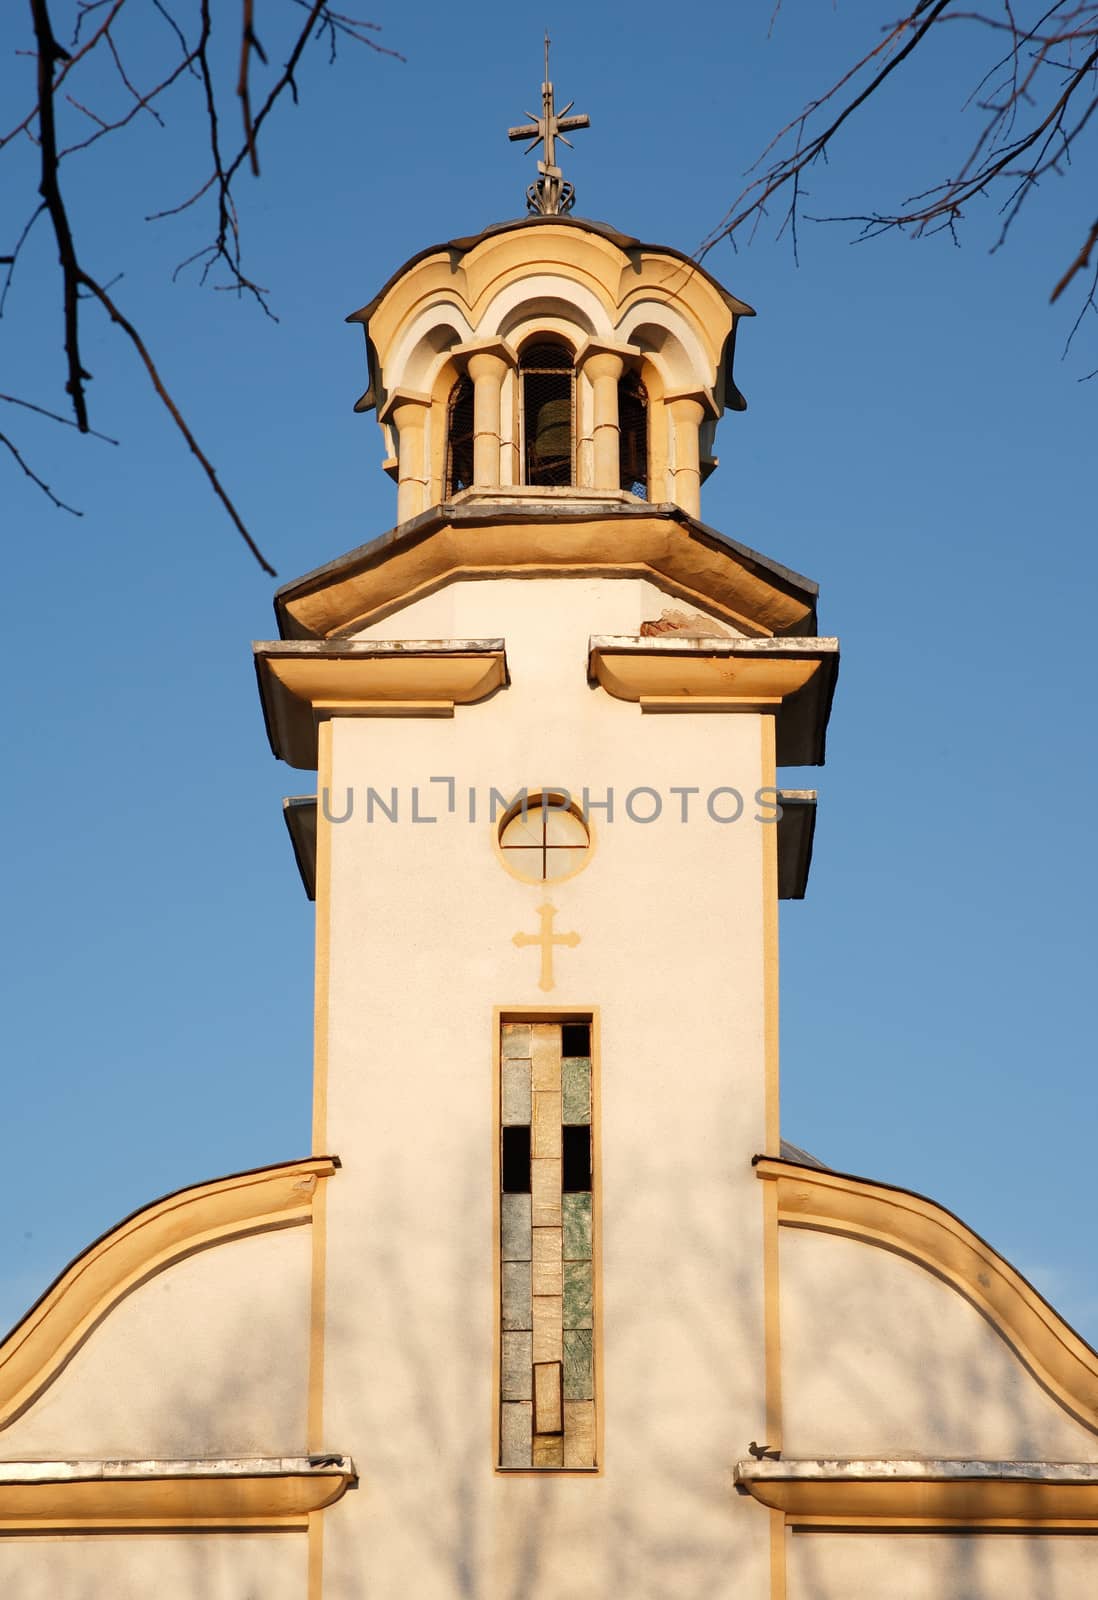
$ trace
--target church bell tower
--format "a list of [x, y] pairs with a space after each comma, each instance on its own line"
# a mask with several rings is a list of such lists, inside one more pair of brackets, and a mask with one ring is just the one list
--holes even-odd
[[557, 111], [547, 62], [540, 115], [510, 133], [542, 152], [523, 218], [419, 252], [351, 319], [364, 330], [370, 382], [356, 409], [375, 413], [397, 502], [394, 528], [278, 592], [279, 640], [255, 646], [261, 693], [275, 756], [317, 777], [317, 796], [287, 801], [287, 820], [317, 918], [314, 1150], [342, 1163], [315, 1203], [309, 1450], [352, 1453], [360, 1487], [330, 1510], [313, 1555], [326, 1596], [589, 1598], [621, 1594], [769, 1594], [768, 1518], [733, 1491], [732, 1464], [754, 1444], [781, 1447], [772, 1262], [778, 1245], [774, 1185], [756, 1181], [753, 1158], [778, 1158], [778, 899], [804, 893], [816, 797], [780, 789], [779, 766], [821, 763], [838, 646], [816, 634], [816, 585], [706, 525], [700, 504], [723, 413], [745, 408], [732, 371], [737, 325], [753, 312], [690, 258], [574, 215], [555, 145], [588, 119]]

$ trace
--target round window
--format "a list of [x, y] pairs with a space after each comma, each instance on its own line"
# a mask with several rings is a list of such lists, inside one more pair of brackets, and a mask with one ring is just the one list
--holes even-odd
[[590, 833], [578, 808], [561, 795], [548, 792], [529, 796], [509, 809], [499, 824], [498, 842], [504, 865], [517, 876], [532, 882], [558, 880], [571, 876], [587, 864], [591, 846]]

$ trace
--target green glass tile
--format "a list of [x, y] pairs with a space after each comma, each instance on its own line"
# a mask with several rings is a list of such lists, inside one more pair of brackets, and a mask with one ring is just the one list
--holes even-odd
[[506, 1403], [501, 1406], [500, 1464], [504, 1467], [530, 1467], [532, 1460], [532, 1435], [533, 1407], [531, 1401]]
[[528, 1400], [532, 1399], [532, 1334], [528, 1332], [503, 1332], [501, 1350], [501, 1398], [506, 1401]]
[[591, 1120], [591, 1063], [588, 1057], [565, 1057], [562, 1061], [563, 1122], [568, 1125], [588, 1124]]
[[501, 1103], [502, 1121], [504, 1125], [525, 1125], [531, 1123], [531, 1063], [527, 1060], [503, 1060], [501, 1074]]
[[564, 1266], [563, 1324], [566, 1329], [592, 1328], [592, 1269], [590, 1261], [567, 1261]]
[[563, 1377], [565, 1400], [580, 1400], [593, 1398], [593, 1333], [586, 1329], [566, 1329], [563, 1336], [564, 1373]]
[[529, 1261], [531, 1257], [531, 1198], [530, 1194], [510, 1193], [501, 1196], [501, 1254], [504, 1261]]
[[530, 1055], [531, 1029], [530, 1024], [504, 1024], [502, 1030], [502, 1055], [504, 1059], [529, 1059]]
[[531, 1269], [530, 1262], [504, 1262], [502, 1266], [502, 1326], [504, 1330], [530, 1330], [532, 1326]]
[[592, 1195], [587, 1192], [566, 1193], [562, 1197], [563, 1237], [563, 1254], [566, 1261], [580, 1261], [589, 1260], [592, 1254], [591, 1241]]

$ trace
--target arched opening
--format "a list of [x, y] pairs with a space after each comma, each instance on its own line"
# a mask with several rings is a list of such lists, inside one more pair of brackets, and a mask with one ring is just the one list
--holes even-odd
[[461, 490], [472, 487], [474, 479], [474, 385], [468, 376], [462, 375], [454, 385], [449, 396], [447, 412], [447, 448], [445, 493], [447, 498]]
[[643, 499], [648, 499], [648, 398], [646, 389], [638, 374], [629, 371], [621, 378], [618, 388], [620, 454], [620, 488]]
[[529, 485], [570, 486], [575, 482], [575, 373], [571, 351], [562, 344], [543, 342], [527, 346], [520, 359], [523, 424], [523, 452], [524, 482]]

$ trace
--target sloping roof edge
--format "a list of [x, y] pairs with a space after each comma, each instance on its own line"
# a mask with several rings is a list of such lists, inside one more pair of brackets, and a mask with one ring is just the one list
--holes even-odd
[[[291, 601], [324, 588], [327, 584], [385, 561], [393, 553], [424, 539], [448, 524], [477, 524], [537, 522], [547, 519], [545, 505], [458, 503], [444, 502], [280, 586], [274, 594], [274, 610], [281, 638], [292, 638], [301, 636], [287, 608]], [[800, 597], [814, 618], [819, 594], [819, 584], [697, 519], [673, 503], [608, 504], [600, 502], [570, 504], [563, 502], [552, 507], [553, 520], [664, 518], [681, 524], [688, 532], [720, 549], [750, 569], [763, 572], [776, 585]]]

